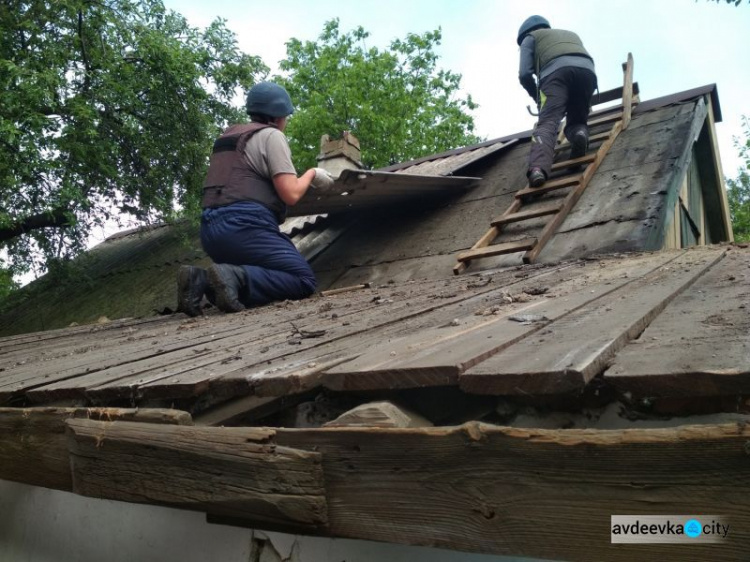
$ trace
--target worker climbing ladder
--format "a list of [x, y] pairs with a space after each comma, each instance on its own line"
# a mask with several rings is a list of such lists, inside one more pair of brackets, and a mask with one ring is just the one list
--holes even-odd
[[[589, 130], [610, 124], [610, 129], [589, 137], [589, 145], [602, 141], [598, 149], [576, 159], [556, 162], [552, 167], [552, 173], [563, 171], [562, 175], [556, 175], [539, 188], [531, 188], [528, 184], [516, 193], [513, 201], [503, 214], [491, 222], [490, 228], [474, 245], [470, 250], [460, 253], [457, 258], [458, 262], [453, 269], [455, 275], [463, 272], [473, 260], [505, 254], [524, 252], [523, 263], [533, 263], [556, 230], [562, 223], [583, 193], [619, 134], [628, 127], [633, 106], [638, 100], [637, 84], [633, 85], [633, 57], [629, 52], [627, 62], [623, 64], [624, 82], [622, 87], [598, 94], [592, 101], [596, 105], [622, 99], [621, 109], [588, 120]], [[550, 217], [537, 236], [495, 243], [505, 227], [511, 224], [539, 218]], [[530, 205], [541, 195], [566, 188], [570, 189], [560, 203]], [[564, 139], [562, 126], [555, 152], [561, 152], [569, 148], [569, 143]], [[524, 209], [528, 205], [532, 208]]]

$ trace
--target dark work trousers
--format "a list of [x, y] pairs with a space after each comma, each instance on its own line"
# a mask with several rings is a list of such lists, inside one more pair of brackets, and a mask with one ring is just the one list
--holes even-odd
[[592, 96], [597, 86], [597, 76], [588, 69], [567, 66], [559, 69], [543, 79], [540, 84], [541, 107], [538, 121], [532, 136], [532, 143], [529, 156], [529, 169], [536, 167], [541, 168], [548, 178], [551, 172], [558, 129], [561, 121], [567, 115], [566, 127], [564, 131], [566, 138], [571, 139], [573, 134], [583, 128], [588, 135], [587, 121]]
[[246, 290], [239, 298], [247, 307], [263, 305], [272, 301], [306, 298], [314, 293], [317, 283], [311, 267], [296, 248], [289, 237], [280, 230], [274, 213], [259, 203], [245, 201], [213, 209], [205, 209], [202, 214], [201, 227], [201, 240], [203, 248], [214, 262], [243, 266], [246, 276]]

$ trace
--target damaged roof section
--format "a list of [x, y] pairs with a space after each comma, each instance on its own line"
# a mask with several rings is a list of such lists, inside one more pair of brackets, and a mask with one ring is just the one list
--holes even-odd
[[[715, 248], [570, 262], [544, 267], [525, 266], [488, 275], [371, 287], [298, 302], [284, 302], [233, 315], [211, 314], [204, 318], [177, 320], [173, 317], [120, 321], [2, 339], [0, 346], [4, 367], [0, 377], [0, 401], [5, 405], [60, 404], [100, 406], [176, 405], [197, 415], [225, 402], [250, 396], [257, 400], [290, 397], [319, 388], [351, 392], [395, 391], [447, 387], [468, 395], [518, 397], [583, 396], [592, 384], [605, 386], [622, 397], [729, 396], [747, 387], [750, 375], [742, 356], [748, 350], [748, 316], [741, 313], [748, 302], [750, 251]], [[675, 360], [650, 344], [648, 327], [663, 318], [671, 318], [669, 327], [658, 327], [661, 339], [668, 330]], [[708, 336], [715, 353], [695, 357], [686, 370], [677, 358]], [[616, 365], [637, 353], [648, 355], [638, 377]], [[680, 322], [679, 307], [692, 308], [698, 327]], [[732, 294], [724, 290], [731, 277], [739, 289]], [[416, 402], [416, 413], [431, 418]], [[714, 293], [725, 298], [705, 300]]]

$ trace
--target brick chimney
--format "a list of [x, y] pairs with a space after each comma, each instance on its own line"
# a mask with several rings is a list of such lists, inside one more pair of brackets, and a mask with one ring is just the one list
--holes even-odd
[[325, 169], [335, 177], [339, 177], [343, 170], [358, 170], [362, 169], [360, 144], [357, 138], [347, 131], [344, 131], [341, 138], [337, 138], [331, 139], [329, 135], [321, 136], [320, 153], [317, 157], [318, 166]]

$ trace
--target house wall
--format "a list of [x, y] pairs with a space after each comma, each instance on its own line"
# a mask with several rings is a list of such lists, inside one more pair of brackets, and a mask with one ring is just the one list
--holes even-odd
[[434, 549], [354, 540], [296, 536], [286, 534], [261, 532], [248, 529], [209, 524], [201, 513], [82, 497], [74, 494], [0, 480], [0, 497], [2, 501], [0, 512], [0, 561], [25, 562], [142, 562], [157, 561], [204, 562], [208, 561], [241, 562], [393, 562], [536, 562], [530, 559], [481, 555]]

